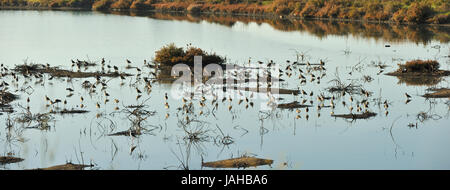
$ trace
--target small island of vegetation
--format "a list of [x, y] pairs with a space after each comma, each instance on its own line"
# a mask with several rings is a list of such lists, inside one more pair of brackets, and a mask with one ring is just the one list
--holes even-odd
[[442, 81], [442, 77], [448, 76], [450, 75], [450, 71], [446, 70], [441, 70], [439, 62], [435, 60], [422, 60], [416, 59], [418, 60], [414, 60], [408, 61], [404, 64], [398, 64], [398, 69], [393, 72], [387, 73], [387, 75], [399, 77], [399, 83], [405, 83], [408, 85], [426, 85], [430, 86], [435, 85]]
[[154, 62], [155, 62], [164, 66], [172, 66], [181, 63], [186, 64], [190, 66], [194, 66], [194, 56], [202, 56], [202, 65], [213, 64], [223, 64], [226, 60], [226, 59], [214, 53], [208, 53], [201, 49], [193, 46], [188, 46], [186, 50], [182, 47], [178, 47], [172, 43], [163, 47], [157, 51], [155, 57]]

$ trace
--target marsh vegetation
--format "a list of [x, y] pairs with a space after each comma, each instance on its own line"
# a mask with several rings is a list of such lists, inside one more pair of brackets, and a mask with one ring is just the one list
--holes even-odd
[[[422, 169], [445, 168], [450, 157], [445, 146], [448, 142], [450, 110], [448, 76], [439, 74], [449, 70], [448, 39], [442, 37], [448, 29], [428, 27], [420, 29], [397, 25], [319, 21], [273, 21], [256, 18], [199, 16], [166, 14], [153, 14], [146, 18], [87, 12], [19, 11], [0, 11], [0, 34], [17, 33], [20, 38], [1, 39], [8, 42], [0, 44], [0, 52], [8, 52], [0, 55], [0, 122], [4, 127], [0, 128], [0, 168], [5, 169], [254, 169], [376, 169], [382, 168], [405, 169]], [[173, 65], [184, 63], [191, 66], [196, 55], [201, 55], [203, 64], [218, 63], [223, 72], [218, 77], [204, 76], [195, 84], [187, 82], [178, 87], [176, 82], [181, 76], [172, 74]], [[23, 23], [33, 17], [50, 19], [45, 28]], [[420, 75], [421, 78], [408, 80], [385, 75], [396, 72], [400, 75]], [[49, 25], [62, 35], [47, 35]], [[57, 27], [61, 20], [65, 23], [78, 23], [65, 27]], [[11, 17], [24, 20], [7, 22]], [[144, 6], [142, 1], [130, 6]], [[194, 13], [201, 7], [190, 8]], [[81, 23], [73, 20], [85, 19]]]
[[182, 0], [178, 1], [166, 0], [36, 0], [1, 0], [0, 6], [5, 7], [51, 8], [55, 9], [62, 8], [66, 8], [101, 10], [124, 10], [147, 11], [176, 12], [187, 12], [195, 14], [205, 13], [210, 14], [246, 15], [271, 16], [305, 18], [324, 18], [379, 21], [384, 21], [414, 23], [429, 23], [446, 24], [450, 23], [449, 4], [444, 0], [409, 1], [407, 0], [398, 1], [392, 0], [377, 0], [373, 1], [357, 0], [352, 1], [348, 0], [329, 1], [321, 0], [298, 0], [294, 1], [286, 0], [219, 0], [212, 1], [194, 0]]

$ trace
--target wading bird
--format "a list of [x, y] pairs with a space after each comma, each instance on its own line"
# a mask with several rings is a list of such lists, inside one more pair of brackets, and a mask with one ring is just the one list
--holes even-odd
[[405, 93], [405, 96], [408, 98], [406, 99], [411, 99], [411, 96], [409, 94]]

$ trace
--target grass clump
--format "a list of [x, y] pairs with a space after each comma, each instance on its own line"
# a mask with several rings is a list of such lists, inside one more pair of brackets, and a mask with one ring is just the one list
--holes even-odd
[[178, 47], [172, 43], [161, 48], [160, 50], [156, 51], [156, 55], [154, 61], [160, 64], [172, 66], [179, 63], [183, 63], [193, 67], [194, 63], [194, 56], [202, 56], [202, 64], [206, 65], [211, 63], [220, 64], [225, 63], [226, 59], [213, 53], [208, 53], [201, 49], [196, 47], [188, 46], [185, 51], [183, 47]]
[[401, 63], [399, 66], [402, 72], [434, 72], [439, 70], [440, 65], [437, 61], [433, 60], [411, 60], [413, 61], [409, 61], [402, 65]]
[[3, 90], [1, 91], [0, 92], [0, 105], [7, 104], [8, 104], [13, 101], [19, 98], [18, 96], [9, 92]]

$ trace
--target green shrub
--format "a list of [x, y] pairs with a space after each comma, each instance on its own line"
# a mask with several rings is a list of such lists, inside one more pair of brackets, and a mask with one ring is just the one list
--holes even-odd
[[212, 63], [221, 64], [225, 62], [225, 59], [215, 54], [215, 53], [211, 54], [207, 53], [199, 48], [194, 47], [190, 47], [185, 51], [182, 47], [178, 47], [172, 43], [161, 48], [160, 50], [156, 51], [156, 53], [154, 61], [164, 65], [168, 65], [172, 66], [179, 63], [183, 63], [192, 66], [194, 65], [194, 56], [202, 56], [202, 62], [204, 65]]
[[161, 50], [156, 51], [155, 62], [168, 65], [173, 65], [183, 61], [182, 59], [185, 55], [183, 48], [176, 47], [175, 44], [171, 43], [172, 44], [167, 45], [160, 49]]

